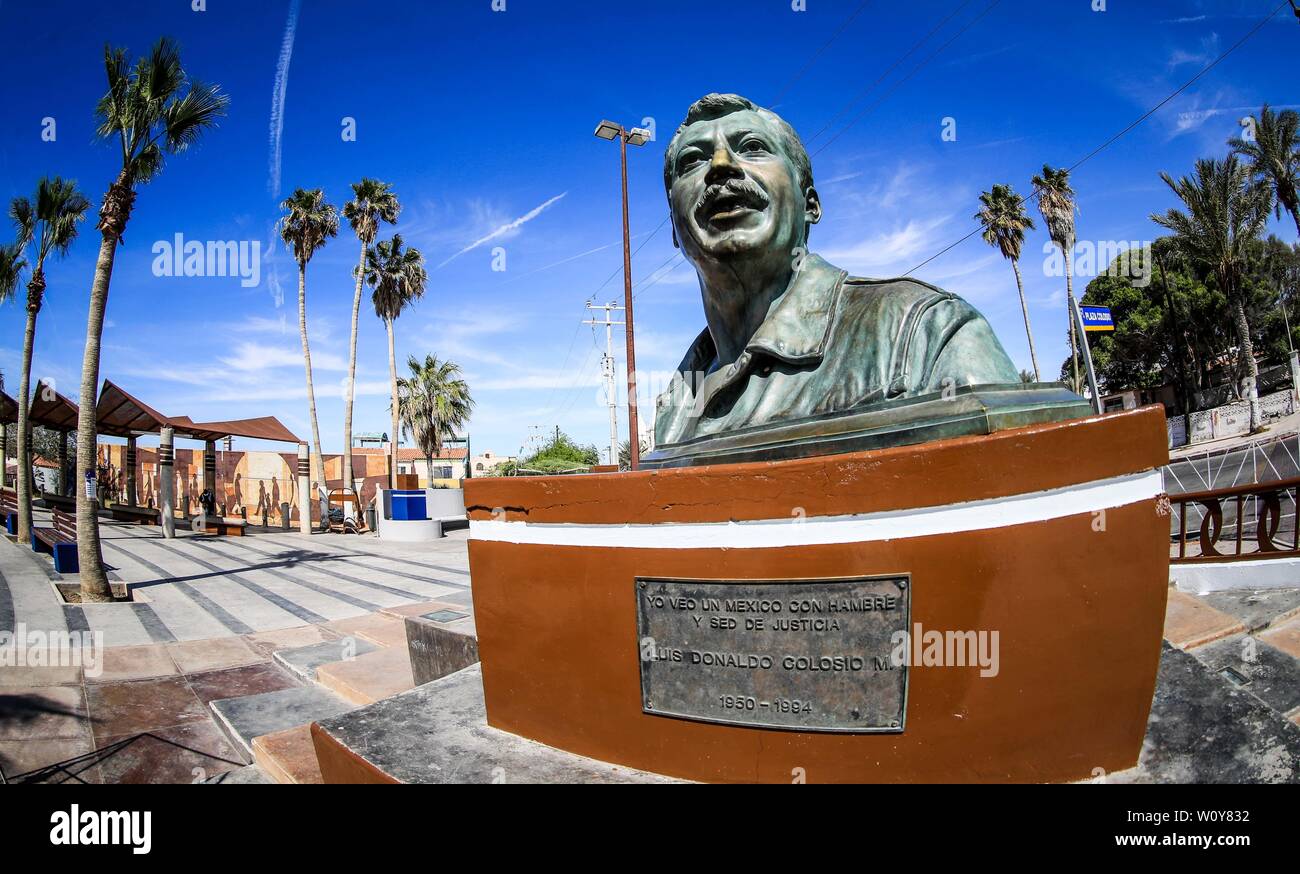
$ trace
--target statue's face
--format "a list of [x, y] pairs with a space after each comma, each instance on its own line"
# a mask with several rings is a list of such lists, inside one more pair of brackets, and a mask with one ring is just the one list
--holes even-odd
[[687, 258], [694, 264], [701, 259], [723, 261], [760, 252], [784, 253], [783, 257], [803, 243], [808, 215], [805, 193], [800, 190], [797, 168], [785, 150], [784, 139], [775, 123], [752, 111], [741, 111], [691, 125], [678, 138], [671, 164], [672, 182], [669, 197], [676, 236]]

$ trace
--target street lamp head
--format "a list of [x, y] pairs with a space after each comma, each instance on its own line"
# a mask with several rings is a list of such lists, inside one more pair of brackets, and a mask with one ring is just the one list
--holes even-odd
[[610, 140], [616, 139], [622, 133], [623, 128], [619, 125], [607, 120], [602, 120], [595, 131], [595, 135], [601, 139]]
[[651, 137], [650, 132], [642, 128], [634, 128], [628, 134], [628, 141], [631, 145], [638, 146], [644, 145]]

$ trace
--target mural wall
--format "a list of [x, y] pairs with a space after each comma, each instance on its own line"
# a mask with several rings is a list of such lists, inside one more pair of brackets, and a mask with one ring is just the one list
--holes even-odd
[[[300, 520], [296, 473], [297, 452], [243, 451], [222, 451], [216, 452], [216, 487], [218, 511], [223, 516], [245, 518], [251, 524], [281, 527], [286, 503], [291, 528]], [[189, 517], [199, 512], [199, 498], [203, 490], [204, 451], [177, 448], [173, 468], [177, 512]], [[100, 443], [98, 447], [98, 480], [101, 504], [127, 502], [126, 445]], [[158, 458], [156, 448], [137, 447], [136, 456], [136, 505], [153, 508], [160, 506]], [[360, 496], [364, 507], [387, 481], [387, 463], [384, 457], [353, 455], [355, 475], [362, 483]], [[331, 490], [342, 486], [342, 455], [325, 455], [326, 489]], [[312, 521], [320, 523], [319, 502], [313, 499], [310, 509]], [[312, 495], [317, 495], [317, 482], [312, 481]]]

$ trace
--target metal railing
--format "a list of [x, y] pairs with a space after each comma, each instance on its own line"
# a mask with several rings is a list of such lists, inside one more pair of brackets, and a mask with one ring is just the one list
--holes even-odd
[[[1300, 526], [1296, 526], [1296, 506], [1300, 477], [1268, 481], [1169, 496], [1170, 505], [1177, 511], [1171, 522], [1171, 561], [1175, 563], [1194, 561], [1200, 562], [1284, 557], [1300, 553]], [[1196, 528], [1189, 541], [1189, 520]]]

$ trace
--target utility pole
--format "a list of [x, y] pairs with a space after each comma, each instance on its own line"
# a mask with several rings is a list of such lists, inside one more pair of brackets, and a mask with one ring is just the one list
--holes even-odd
[[602, 306], [589, 303], [585, 304], [589, 310], [603, 310], [605, 314], [605, 321], [584, 320], [582, 324], [589, 324], [595, 326], [602, 325], [606, 327], [607, 343], [606, 351], [602, 358], [602, 372], [604, 377], [610, 420], [610, 464], [619, 465], [617, 413], [617, 400], [615, 382], [615, 364], [612, 348], [612, 327], [624, 323], [610, 320], [611, 311], [624, 309], [612, 302]]

